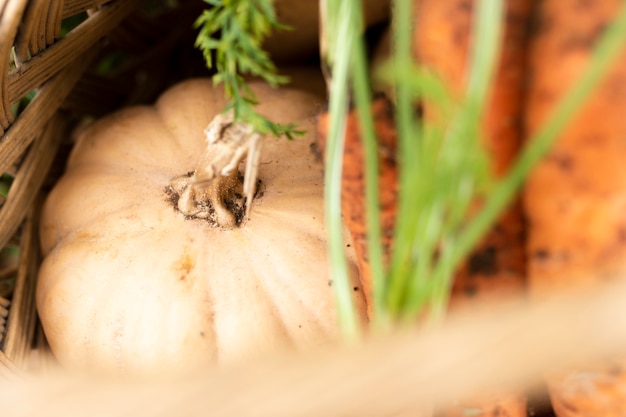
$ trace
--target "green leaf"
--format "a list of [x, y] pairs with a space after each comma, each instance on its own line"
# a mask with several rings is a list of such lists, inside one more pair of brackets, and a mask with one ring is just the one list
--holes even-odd
[[258, 114], [254, 108], [259, 102], [242, 77], [248, 75], [260, 78], [275, 88], [288, 82], [288, 78], [279, 74], [268, 53], [262, 49], [263, 42], [272, 30], [287, 29], [286, 25], [281, 25], [277, 20], [272, 0], [205, 0], [212, 8], [204, 11], [193, 24], [199, 30], [195, 44], [202, 52], [208, 68], [216, 71], [212, 81], [217, 84], [223, 83], [228, 99], [233, 102], [227, 107], [235, 110], [235, 119], [251, 124], [261, 134], [285, 135], [289, 139], [301, 134], [294, 126], [275, 123]]

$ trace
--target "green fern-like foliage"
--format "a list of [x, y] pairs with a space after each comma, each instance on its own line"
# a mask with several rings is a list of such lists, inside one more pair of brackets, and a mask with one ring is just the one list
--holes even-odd
[[272, 0], [203, 0], [211, 6], [202, 13], [195, 23], [196, 28], [200, 28], [195, 45], [202, 51], [208, 67], [217, 71], [213, 78], [216, 84], [223, 83], [230, 102], [227, 109], [234, 109], [235, 119], [250, 124], [259, 133], [285, 137], [292, 139], [301, 133], [294, 124], [278, 124], [259, 114], [255, 109], [258, 99], [246, 84], [245, 76], [259, 77], [272, 86], [277, 87], [288, 82], [288, 78], [279, 74], [269, 55], [262, 47], [263, 42], [273, 30], [285, 30], [290, 28], [278, 23]]

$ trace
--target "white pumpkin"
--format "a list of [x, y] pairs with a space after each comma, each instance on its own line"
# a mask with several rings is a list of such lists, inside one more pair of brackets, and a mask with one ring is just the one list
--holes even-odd
[[[238, 361], [275, 349], [290, 348], [308, 349], [337, 340], [339, 334], [329, 273], [323, 205], [323, 169], [311, 149], [315, 132], [314, 119], [321, 103], [315, 96], [300, 91], [251, 85], [261, 102], [259, 112], [281, 123], [295, 122], [308, 133], [293, 141], [265, 136], [258, 173], [262, 185], [252, 204], [250, 217], [234, 228], [219, 228], [206, 219], [191, 218], [179, 212], [169, 184], [172, 179], [194, 170], [206, 145], [203, 129], [225, 106], [224, 92], [209, 80], [189, 80], [174, 87], [163, 94], [154, 106], [127, 108], [93, 123], [82, 132], [68, 162], [67, 171], [48, 196], [41, 218], [41, 246], [44, 257], [37, 289], [37, 306], [48, 341], [59, 361], [66, 367], [90, 372], [146, 374], [188, 370], [211, 364]], [[356, 305], [362, 317], [367, 315], [354, 263], [350, 263]]]

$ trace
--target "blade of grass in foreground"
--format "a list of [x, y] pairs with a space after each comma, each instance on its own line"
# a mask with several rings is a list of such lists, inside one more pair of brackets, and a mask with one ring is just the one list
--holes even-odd
[[[460, 105], [450, 104], [449, 98], [441, 98], [442, 86], [422, 69], [415, 70], [411, 52], [413, 2], [406, 0], [396, 0], [395, 28], [395, 66], [397, 93], [397, 127], [401, 147], [399, 213], [394, 243], [394, 252], [386, 305], [394, 316], [410, 321], [425, 308], [431, 308], [430, 313], [436, 315], [443, 310], [447, 300], [443, 295], [447, 294], [456, 265], [442, 254], [455, 245], [455, 234], [464, 218], [478, 183], [485, 172], [486, 157], [476, 157], [482, 152], [477, 135], [480, 117], [486, 98], [486, 94], [494, 69], [501, 29], [502, 1], [478, 1], [475, 8], [476, 18], [473, 55], [467, 92]], [[415, 103], [419, 100], [424, 100], [439, 112], [436, 120], [416, 120]], [[436, 102], [428, 101], [438, 95]]]
[[341, 189], [344, 137], [348, 104], [348, 85], [350, 65], [350, 54], [344, 52], [353, 49], [355, 35], [350, 15], [354, 13], [352, 1], [344, 1], [339, 6], [329, 1], [326, 10], [328, 14], [327, 22], [336, 22], [337, 26], [333, 29], [335, 37], [328, 52], [331, 56], [333, 66], [330, 93], [329, 111], [330, 115], [326, 149], [325, 184], [325, 211], [329, 240], [329, 252], [331, 275], [336, 296], [339, 322], [344, 334], [348, 340], [353, 340], [359, 337], [359, 325], [353, 304], [348, 272], [348, 267], [344, 252], [343, 231], [343, 225], [341, 213]]
[[419, 174], [415, 143], [420, 140], [420, 135], [415, 122], [415, 112], [413, 107], [416, 99], [414, 92], [404, 86], [410, 78], [407, 68], [412, 68], [412, 57], [411, 44], [412, 36], [413, 0], [394, 0], [393, 33], [392, 57], [394, 70], [399, 75], [407, 78], [396, 78], [395, 89], [397, 106], [396, 111], [396, 123], [398, 134], [399, 189], [397, 222], [394, 234], [394, 242], [390, 270], [384, 296], [384, 308], [391, 316], [397, 313], [407, 282], [412, 258], [414, 233], [417, 226], [417, 219], [415, 211], [418, 196], [416, 192], [410, 193], [405, 190], [416, 190], [415, 182]]
[[[467, 215], [468, 209], [485, 166], [480, 162], [486, 162], [486, 156], [482, 148], [478, 134], [483, 113], [487, 103], [488, 91], [494, 77], [503, 32], [504, 6], [502, 1], [491, 1], [481, 0], [476, 3], [474, 13], [472, 55], [471, 55], [467, 90], [464, 103], [458, 115], [458, 127], [452, 134], [458, 135], [458, 140], [453, 141], [455, 149], [461, 152], [475, 153], [480, 160], [476, 161], [471, 155], [463, 161], [467, 162], [459, 166], [462, 170], [454, 180], [457, 184], [450, 184], [458, 190], [456, 194], [452, 194], [446, 210], [457, 210], [450, 222], [450, 236], [449, 243], [439, 261], [435, 266], [431, 280], [432, 284], [430, 296], [431, 310], [431, 319], [438, 320], [443, 317], [447, 308], [453, 276], [462, 258], [447, 257], [444, 253], [454, 253], [457, 242], [457, 230]], [[461, 183], [468, 179], [471, 183], [464, 187]], [[409, 314], [416, 313], [410, 305]]]
[[[378, 143], [371, 109], [372, 97], [369, 85], [370, 79], [368, 72], [367, 56], [363, 37], [355, 36], [351, 53], [352, 73], [355, 102], [358, 114], [361, 142], [364, 150], [365, 176], [365, 213], [367, 233], [367, 252], [372, 282], [372, 311], [377, 323], [383, 320], [386, 313], [383, 308], [383, 302], [385, 279], [385, 268], [383, 256], [379, 202], [378, 159]], [[353, 5], [352, 21], [351, 28], [363, 28], [363, 19], [360, 0], [350, 0]]]

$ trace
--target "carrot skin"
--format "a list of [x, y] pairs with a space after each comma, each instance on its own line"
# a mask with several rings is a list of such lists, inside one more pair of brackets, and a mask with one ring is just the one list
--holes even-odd
[[[527, 244], [530, 293], [533, 299], [549, 297], [574, 287], [588, 288], [606, 280], [621, 276], [626, 272], [626, 142], [626, 50], [610, 70], [557, 139], [556, 143], [527, 179], [524, 191], [524, 206], [528, 221], [528, 239]], [[539, 8], [534, 28], [530, 56], [529, 96], [527, 104], [525, 125], [529, 138], [548, 119], [558, 102], [575, 83], [589, 61], [596, 42], [623, 4], [620, 0], [569, 1], [544, 0]], [[626, 361], [622, 358], [610, 358], [603, 363], [582, 366], [577, 369], [549, 375], [547, 383], [553, 407], [558, 417], [583, 416], [623, 416], [626, 412]]]
[[[626, 53], [620, 59], [568, 125], [546, 157], [539, 163], [528, 178], [524, 192], [524, 204], [529, 224], [528, 246], [530, 287], [533, 295], [540, 296], [576, 285], [588, 285], [626, 272], [626, 177], [623, 173], [626, 159], [626, 118], [623, 113], [626, 106]], [[596, 40], [624, 2], [617, 0], [563, 2], [556, 0], [545, 0], [540, 9], [535, 29], [530, 66], [529, 98], [526, 113], [526, 128], [530, 137], [547, 119], [556, 104], [576, 81], [588, 61]]]

